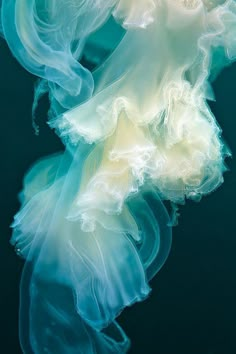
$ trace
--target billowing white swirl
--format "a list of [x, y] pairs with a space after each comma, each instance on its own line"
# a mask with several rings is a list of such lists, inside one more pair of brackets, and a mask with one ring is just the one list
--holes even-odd
[[14, 218], [12, 243], [26, 262], [21, 282], [20, 333], [21, 346], [24, 353], [77, 354], [97, 354], [126, 353], [130, 342], [115, 320], [125, 307], [146, 298], [150, 291], [148, 282], [163, 265], [170, 251], [172, 223], [163, 202], [184, 203], [187, 198], [197, 200], [216, 189], [223, 182], [224, 160], [229, 153], [221, 137], [221, 131], [206, 101], [215, 98], [210, 83], [218, 73], [236, 58], [236, 2], [232, 0], [2, 0], [0, 29], [14, 55], [27, 70], [40, 77], [35, 93], [34, 110], [41, 95], [48, 92], [50, 101], [49, 125], [54, 128], [65, 144], [65, 152], [42, 159], [31, 168], [24, 180], [24, 187], [20, 195], [21, 208]]

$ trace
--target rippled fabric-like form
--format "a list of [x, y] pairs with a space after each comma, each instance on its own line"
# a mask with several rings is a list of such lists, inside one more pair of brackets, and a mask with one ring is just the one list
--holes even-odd
[[[1, 5], [1, 31], [14, 55], [24, 67], [42, 80], [36, 86], [34, 108], [43, 93], [48, 92], [51, 105], [48, 124], [54, 128], [65, 144], [65, 152], [45, 158], [35, 164], [26, 175], [20, 198], [22, 206], [14, 220], [12, 242], [18, 252], [26, 261], [21, 281], [20, 336], [23, 353], [49, 354], [126, 353], [129, 347], [129, 340], [115, 319], [124, 308], [144, 299], [150, 294], [148, 282], [162, 267], [170, 251], [172, 221], [167, 212], [163, 202], [184, 203], [187, 198], [197, 200], [216, 189], [223, 182], [224, 158], [230, 154], [221, 138], [221, 131], [207, 104], [207, 99], [214, 99], [210, 83], [224, 66], [232, 62], [236, 55], [236, 4], [234, 0], [59, 0], [2, 0]], [[96, 62], [97, 67], [92, 72], [85, 68], [83, 57]], [[106, 55], [102, 56], [98, 53], [101, 46], [106, 46]]]

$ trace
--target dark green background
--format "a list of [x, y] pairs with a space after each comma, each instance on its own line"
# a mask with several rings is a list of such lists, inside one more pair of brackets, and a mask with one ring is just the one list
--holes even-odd
[[[236, 194], [236, 159], [228, 160], [230, 171], [225, 176], [225, 183], [221, 188], [198, 203], [189, 202], [181, 210], [179, 225], [173, 229], [173, 244], [171, 253], [165, 266], [152, 282], [153, 292], [148, 300], [125, 311], [119, 319], [133, 343], [131, 354], [236, 354], [236, 237], [235, 233], [236, 227], [235, 202]], [[0, 335], [0, 354], [20, 354], [18, 339], [18, 292], [22, 261], [18, 259], [9, 243], [10, 233], [9, 225], [18, 207], [17, 194], [21, 188], [23, 176], [30, 165], [40, 157], [61, 149], [62, 145], [53, 132], [49, 130], [45, 122], [47, 107], [46, 98], [42, 103], [41, 108], [38, 112], [38, 119], [40, 127], [40, 135], [35, 137], [31, 123], [31, 112], [34, 78], [18, 65], [9, 52], [4, 42], [0, 41], [0, 91], [1, 177], [0, 199], [1, 203], [0, 266], [1, 283], [0, 296], [0, 318], [1, 322]], [[223, 136], [236, 157], [236, 65], [228, 68], [220, 75], [214, 85], [217, 101], [210, 105], [223, 129]]]

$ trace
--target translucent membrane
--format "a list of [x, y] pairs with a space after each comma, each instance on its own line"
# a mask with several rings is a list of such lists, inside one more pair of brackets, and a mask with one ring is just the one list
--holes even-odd
[[[86, 353], [126, 353], [129, 347], [129, 340], [115, 320], [124, 308], [147, 297], [150, 291], [148, 282], [162, 267], [170, 251], [172, 222], [162, 201], [184, 203], [187, 197], [196, 200], [216, 189], [223, 182], [224, 160], [229, 153], [221, 138], [221, 131], [207, 104], [207, 99], [214, 99], [210, 82], [223, 68], [234, 60], [236, 53], [236, 1], [180, 0], [119, 0], [84, 0], [56, 1], [2, 0], [1, 5], [1, 30], [15, 56], [25, 68], [42, 78], [36, 88], [34, 109], [41, 94], [48, 92], [51, 104], [49, 125], [54, 128], [65, 144], [65, 152], [45, 158], [35, 164], [26, 175], [20, 198], [22, 205], [14, 220], [12, 242], [18, 252], [26, 261], [21, 283], [20, 334], [23, 353]], [[80, 63], [89, 62], [97, 68], [91, 72]]]

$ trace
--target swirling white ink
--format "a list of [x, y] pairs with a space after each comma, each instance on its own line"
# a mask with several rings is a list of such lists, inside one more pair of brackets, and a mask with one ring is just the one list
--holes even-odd
[[[14, 220], [12, 242], [26, 261], [21, 282], [20, 333], [21, 346], [24, 353], [70, 353], [126, 353], [129, 347], [129, 340], [115, 320], [123, 308], [146, 298], [150, 291], [148, 282], [159, 270], [167, 258], [171, 244], [171, 222], [163, 202], [182, 203], [188, 198], [197, 200], [216, 189], [223, 182], [224, 160], [229, 153], [221, 137], [221, 131], [206, 101], [214, 98], [210, 83], [223, 68], [234, 60], [236, 53], [236, 5], [234, 0], [119, 0], [2, 0], [1, 5], [1, 31], [13, 54], [24, 67], [42, 80], [36, 85], [34, 110], [41, 95], [48, 92], [50, 100], [49, 125], [54, 128], [65, 144], [65, 152], [41, 160], [33, 166], [26, 176], [20, 198], [22, 205]], [[84, 57], [93, 62], [97, 69], [91, 71], [80, 62]]]

